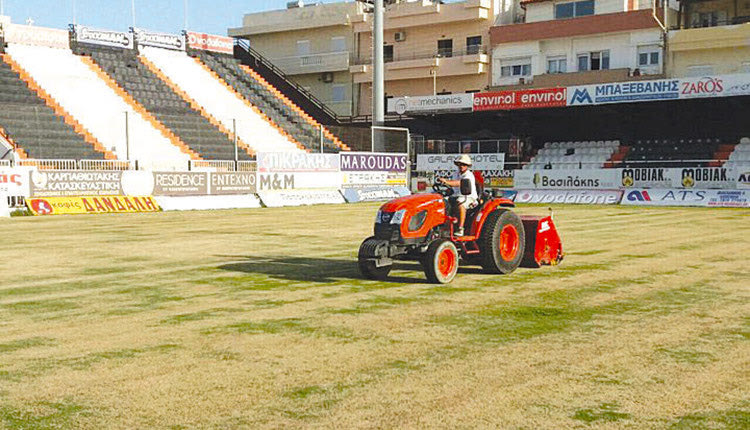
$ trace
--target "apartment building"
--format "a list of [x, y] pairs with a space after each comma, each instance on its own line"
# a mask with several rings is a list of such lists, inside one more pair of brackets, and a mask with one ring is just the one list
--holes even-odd
[[[386, 7], [384, 24], [385, 83], [386, 97], [452, 94], [483, 91], [489, 85], [490, 73], [489, 31], [499, 10], [500, 0], [470, 0], [448, 3], [436, 0], [395, 1]], [[372, 15], [365, 15], [364, 20], [353, 24], [354, 35], [358, 48], [354, 63], [350, 68], [354, 83], [358, 85], [358, 115], [371, 114], [372, 78]]]
[[674, 76], [701, 76], [721, 74], [750, 73], [750, 0], [681, 0], [679, 18], [675, 28], [669, 32], [669, 53], [668, 62], [670, 74]]
[[[496, 26], [491, 29], [493, 61], [492, 88], [513, 87], [549, 87], [656, 78], [664, 74], [665, 31], [663, 8], [655, 8], [651, 0], [505, 0]], [[670, 7], [668, 16], [675, 22], [677, 11]]]
[[348, 116], [355, 113], [357, 91], [350, 72], [351, 59], [355, 49], [355, 39], [352, 27], [356, 22], [364, 21], [364, 5], [358, 2], [315, 4], [306, 5], [301, 1], [289, 3], [287, 9], [248, 14], [243, 17], [243, 27], [229, 29], [229, 36], [248, 39], [251, 46], [327, 105], [338, 115]]

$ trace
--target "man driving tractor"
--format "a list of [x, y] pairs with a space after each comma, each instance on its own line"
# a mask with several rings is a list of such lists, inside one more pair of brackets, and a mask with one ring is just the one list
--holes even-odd
[[[454, 161], [458, 169], [451, 179], [438, 178], [436, 181], [454, 188], [454, 195], [456, 195], [456, 204], [459, 210], [459, 221], [458, 226], [454, 233], [455, 236], [463, 236], [467, 210], [476, 206], [478, 202], [478, 196], [476, 186], [476, 180], [474, 174], [470, 169], [472, 161], [469, 155], [464, 154]], [[471, 184], [471, 193], [466, 195], [461, 194], [460, 186], [463, 179], [469, 180]]]

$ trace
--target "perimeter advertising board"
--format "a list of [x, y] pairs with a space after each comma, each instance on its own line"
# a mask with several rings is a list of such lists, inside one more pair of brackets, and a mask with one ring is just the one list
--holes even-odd
[[64, 30], [23, 25], [15, 24], [2, 24], [2, 32], [6, 43], [40, 46], [64, 49], [70, 49], [69, 35], [68, 31]]
[[147, 46], [180, 51], [184, 51], [186, 47], [185, 39], [184, 35], [180, 35], [150, 31], [134, 27], [133, 32], [135, 40], [139, 46]]
[[133, 49], [134, 45], [134, 38], [132, 33], [99, 29], [79, 25], [75, 25], [74, 28], [75, 39], [78, 43], [82, 43], [129, 49]]
[[672, 187], [678, 188], [699, 189], [725, 189], [734, 188], [736, 184], [734, 180], [726, 168], [720, 167], [712, 168], [676, 168], [670, 169], [670, 174], [672, 183]]
[[621, 181], [619, 169], [579, 169], [577, 170], [516, 170], [514, 180], [516, 189], [619, 189]]
[[268, 192], [260, 191], [258, 195], [265, 206], [270, 207], [297, 206], [323, 204], [333, 204], [346, 203], [345, 199], [338, 190], [290, 190], [279, 192]]
[[16, 167], [12, 168], [8, 167], [0, 167], [0, 193], [10, 196], [17, 196], [28, 197], [30, 194], [30, 187], [29, 185], [31, 168], [21, 167]]
[[750, 167], [747, 168], [736, 173], [735, 176], [736, 180], [735, 184], [737, 189], [750, 189]]
[[[454, 163], [462, 154], [417, 154], [417, 171], [424, 172], [453, 172], [457, 169]], [[468, 154], [472, 160], [472, 170], [485, 171], [495, 171], [504, 170], [505, 157], [505, 153], [487, 153], [485, 154]]]
[[519, 203], [546, 204], [580, 204], [603, 205], [615, 205], [620, 203], [622, 196], [622, 190], [551, 190], [529, 189], [517, 190], [514, 202]]
[[343, 191], [344, 196], [348, 202], [375, 201], [388, 200], [410, 194], [407, 187], [408, 173], [408, 158], [407, 154], [381, 153], [368, 153], [344, 152], [340, 155], [340, 163]]
[[230, 37], [221, 36], [188, 31], [186, 32], [187, 46], [192, 49], [210, 51], [228, 54], [233, 54], [234, 50], [234, 39]]
[[672, 188], [672, 176], [669, 169], [665, 168], [626, 168], [624, 169], [619, 169], [621, 181], [620, 186], [627, 188]]
[[341, 189], [340, 159], [338, 154], [315, 154], [296, 152], [286, 152], [282, 153], [257, 153], [257, 172], [258, 178], [257, 182], [259, 191], [279, 191], [301, 189]]
[[481, 93], [474, 94], [473, 107], [473, 111], [511, 110], [522, 109], [563, 107], [567, 105], [567, 97], [566, 88], [548, 88], [542, 89], [519, 90]]
[[35, 170], [30, 173], [30, 196], [35, 197], [43, 196], [48, 197], [82, 196], [100, 196], [123, 195], [121, 182], [123, 171], [75, 171], [71, 170], [47, 171], [39, 171]]
[[150, 196], [87, 196], [85, 197], [55, 197], [33, 198], [25, 200], [29, 209], [34, 215], [61, 215], [84, 214], [123, 213], [133, 213], [156, 212], [161, 211], [160, 207], [154, 198]]
[[461, 94], [455, 94], [424, 96], [409, 96], [392, 98], [388, 100], [387, 109], [389, 113], [395, 113], [400, 115], [409, 114], [424, 114], [434, 112], [457, 111], [472, 111], [474, 102], [474, 94], [470, 93], [465, 93]]
[[745, 190], [698, 190], [678, 189], [675, 188], [671, 189], [642, 189], [625, 191], [621, 204], [635, 206], [683, 206], [706, 207], [750, 207], [750, 192]]

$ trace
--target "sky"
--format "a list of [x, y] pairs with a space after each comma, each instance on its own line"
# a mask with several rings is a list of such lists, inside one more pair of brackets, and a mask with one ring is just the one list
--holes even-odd
[[5, 16], [9, 15], [14, 23], [24, 24], [30, 17], [37, 26], [66, 29], [73, 20], [74, 9], [77, 23], [98, 28], [116, 30], [126, 30], [133, 25], [131, 2], [135, 1], [136, 25], [141, 28], [171, 33], [179, 33], [184, 28], [184, 3], [188, 2], [188, 26], [190, 30], [222, 35], [226, 35], [228, 28], [241, 27], [243, 14], [285, 8], [288, 0], [1, 0]]

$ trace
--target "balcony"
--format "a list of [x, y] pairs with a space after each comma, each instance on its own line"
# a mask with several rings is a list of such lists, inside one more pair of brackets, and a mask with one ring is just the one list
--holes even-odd
[[524, 84], [496, 86], [491, 88], [492, 91], [561, 87], [618, 82], [661, 79], [666, 76], [663, 74], [653, 74], [633, 76], [630, 69], [626, 68], [590, 71], [563, 73], [542, 74], [533, 76], [533, 80], [527, 78]]
[[[413, 27], [426, 26], [435, 26], [443, 24], [450, 24], [463, 22], [489, 20], [492, 16], [492, 0], [466, 0], [462, 2], [450, 3], [441, 3], [437, 1], [426, 1], [404, 2], [393, 4], [387, 7], [385, 15], [385, 30], [395, 30]], [[372, 29], [371, 16], [364, 14], [364, 19], [353, 23], [355, 33], [369, 33]]]
[[[475, 75], [485, 73], [489, 70], [489, 56], [485, 47], [481, 46], [471, 46], [464, 50], [438, 50], [416, 51], [395, 54], [392, 58], [386, 58], [385, 68], [386, 72], [386, 80], [391, 81], [398, 80], [431, 78], [433, 69], [438, 77], [462, 75]], [[372, 82], [372, 57], [356, 58], [349, 70], [354, 76], [354, 83], [363, 83]]]
[[697, 50], [706, 50], [726, 48], [746, 47], [750, 38], [750, 17], [741, 17], [723, 21], [715, 21], [706, 26], [699, 25], [696, 27], [669, 31], [669, 40], [670, 50], [674, 52]]
[[299, 56], [283, 57], [270, 60], [288, 75], [293, 75], [344, 71], [349, 70], [351, 54], [348, 52], [335, 52], [331, 53], [322, 53]]

